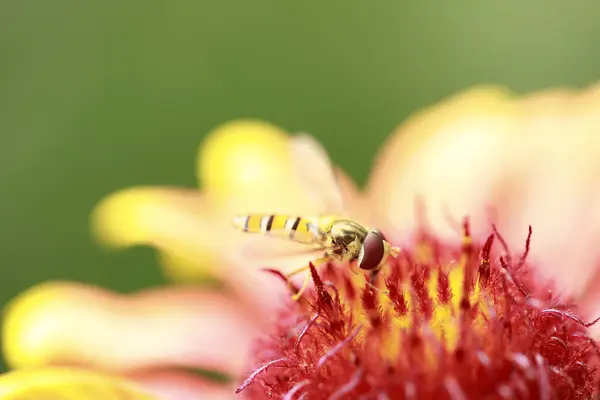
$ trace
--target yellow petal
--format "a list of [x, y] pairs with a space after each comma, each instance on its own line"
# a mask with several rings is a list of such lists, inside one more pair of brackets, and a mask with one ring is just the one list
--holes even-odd
[[[490, 155], [503, 151], [501, 144], [521, 134], [515, 127], [518, 119], [518, 110], [507, 91], [499, 87], [485, 86], [469, 90], [416, 114], [398, 128], [382, 147], [375, 164], [368, 185], [369, 198], [372, 204], [378, 204], [377, 210], [382, 210], [377, 221], [390, 231], [401, 235], [414, 228], [417, 217], [414, 206], [420, 198], [425, 200], [427, 215], [434, 227], [455, 236], [453, 228], [448, 222], [447, 213], [458, 219], [474, 212], [473, 204], [481, 204], [497, 195], [484, 185], [467, 199], [460, 189], [473, 184], [472, 180], [478, 177], [487, 182], [502, 172]], [[510, 157], [518, 157], [516, 148]], [[476, 215], [480, 220], [486, 216]]]
[[288, 166], [287, 133], [274, 125], [265, 122], [248, 120], [227, 123], [218, 127], [208, 135], [198, 152], [197, 171], [201, 186], [208, 191], [224, 194], [234, 193], [241, 188], [261, 186], [266, 182], [279, 181], [287, 177], [285, 168]]
[[224, 124], [211, 132], [199, 148], [197, 164], [197, 172], [202, 188], [213, 203], [218, 204], [228, 210], [229, 214], [244, 213], [305, 213], [309, 211], [306, 206], [310, 201], [304, 188], [300, 187], [291, 159], [291, 152], [288, 135], [284, 130], [265, 122], [249, 120], [242, 120]]
[[[204, 219], [208, 225], [210, 211], [201, 194], [197, 191], [174, 188], [148, 187], [133, 187], [112, 194], [104, 199], [97, 205], [92, 214], [92, 229], [99, 239], [108, 244], [119, 247], [143, 244], [160, 244], [156, 236], [160, 235], [164, 240], [171, 240], [174, 235], [169, 228], [172, 223], [183, 229], [194, 229], [190, 233], [195, 235], [202, 234], [202, 232], [195, 232], [197, 225], [191, 226], [187, 221], [187, 217], [194, 216], [198, 219]], [[174, 203], [178, 207], [173, 207]]]
[[[167, 275], [171, 278], [185, 281], [202, 279], [206, 277], [214, 261], [213, 243], [216, 238], [211, 207], [199, 191], [173, 188], [149, 187], [134, 187], [114, 193], [101, 201], [92, 213], [91, 223], [93, 232], [100, 242], [117, 247], [140, 245], [150, 245], [165, 252], [162, 258], [174, 261], [163, 264], [167, 267]], [[194, 254], [190, 259], [187, 255]]]
[[0, 398], [7, 400], [27, 400], [31, 399], [58, 400], [78, 400], [83, 399], [96, 400], [115, 400], [120, 399], [151, 400], [156, 398], [145, 392], [133, 383], [126, 380], [97, 372], [81, 369], [58, 367], [46, 367], [46, 368], [18, 370], [7, 373], [0, 376]]
[[[32, 338], [23, 338], [22, 333], [25, 327], [30, 326], [31, 322], [36, 319], [36, 311], [46, 305], [50, 304], [54, 299], [60, 296], [63, 289], [62, 284], [41, 284], [34, 288], [22, 293], [10, 302], [3, 310], [2, 339], [2, 348], [5, 359], [9, 367], [26, 366], [37, 366], [44, 365], [46, 361], [45, 357], [40, 355], [37, 348], [43, 345], [44, 338], [36, 338], [35, 334]], [[28, 343], [23, 345], [23, 339]]]
[[[211, 250], [202, 252], [202, 249], [199, 245], [198, 249], [200, 256], [199, 258], [197, 253], [177, 252], [177, 249], [171, 250], [163, 250], [159, 252], [159, 261], [164, 273], [165, 277], [172, 282], [185, 283], [196, 283], [206, 285], [219, 286], [221, 283], [218, 278], [218, 270], [216, 270], [214, 261], [208, 261], [216, 258]], [[204, 260], [204, 262], [199, 262], [199, 260]]]

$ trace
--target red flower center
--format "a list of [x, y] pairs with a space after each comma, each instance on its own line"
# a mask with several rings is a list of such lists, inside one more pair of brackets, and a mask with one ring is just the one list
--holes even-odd
[[530, 231], [524, 255], [513, 257], [496, 231], [481, 244], [473, 244], [466, 222], [462, 245], [446, 244], [423, 232], [412, 248], [406, 249], [380, 272], [374, 289], [351, 265], [329, 264], [318, 271], [311, 265], [313, 288], [307, 291], [299, 303], [289, 301], [269, 335], [257, 342], [253, 356], [253, 372], [238, 390], [248, 399], [452, 399], [587, 399], [599, 394], [600, 349], [588, 333], [588, 325], [579, 317], [576, 305], [553, 292], [552, 283], [543, 281], [526, 259], [531, 235]]

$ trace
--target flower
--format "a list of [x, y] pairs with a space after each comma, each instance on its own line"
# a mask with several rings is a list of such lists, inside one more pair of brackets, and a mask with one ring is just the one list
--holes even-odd
[[[316, 215], [323, 207], [296, 181], [289, 155], [290, 135], [274, 125], [255, 121], [236, 121], [215, 129], [200, 147], [197, 170], [202, 192], [180, 188], [142, 187], [126, 189], [103, 199], [93, 214], [93, 230], [103, 242], [119, 247], [145, 244], [158, 248], [167, 275], [182, 282], [209, 273], [226, 284], [225, 290], [175, 286], [122, 296], [95, 287], [67, 282], [51, 282], [32, 288], [14, 300], [5, 313], [3, 348], [9, 365], [18, 370], [63, 365], [120, 376], [166, 398], [196, 398], [210, 391], [210, 398], [231, 398], [236, 385], [216, 385], [191, 372], [189, 368], [208, 368], [241, 377], [247, 366], [251, 346], [259, 332], [285, 322], [277, 312], [288, 289], [260, 270], [265, 265], [248, 260], [239, 250], [248, 237], [231, 229], [231, 215], [248, 212]], [[391, 242], [409, 250], [417, 227], [426, 226], [448, 250], [457, 237], [447, 216], [470, 216], [472, 238], [486, 238], [494, 221], [513, 250], [522, 244], [524, 229], [530, 224], [536, 229], [535, 242], [527, 259], [545, 275], [556, 278], [559, 289], [567, 290], [592, 316], [597, 312], [595, 239], [599, 230], [595, 178], [600, 149], [595, 129], [600, 123], [600, 86], [581, 91], [555, 90], [518, 98], [497, 87], [480, 87], [464, 92], [417, 114], [401, 125], [381, 149], [365, 191], [361, 192], [347, 175], [334, 168], [350, 215], [367, 225], [380, 228]], [[323, 149], [313, 148], [315, 163], [306, 164], [306, 174], [323, 175]], [[280, 257], [271, 264], [287, 272], [305, 258]], [[414, 208], [416, 195], [424, 204], [428, 221], [421, 222]], [[565, 132], [573, 133], [566, 141]]]
[[532, 398], [588, 399], [597, 397], [600, 383], [600, 349], [586, 329], [597, 321], [585, 322], [576, 314], [582, 311], [568, 299], [555, 293], [551, 284], [542, 281], [532, 266], [526, 264], [531, 236], [531, 230], [522, 256], [513, 259], [509, 253], [494, 258], [493, 249], [494, 240], [504, 240], [496, 231], [480, 246], [474, 245], [466, 222], [462, 245], [450, 246], [425, 233], [380, 273], [384, 293], [363, 282], [341, 265], [332, 262], [320, 272], [311, 264], [314, 289], [310, 295], [304, 294], [305, 303], [287, 305], [269, 336], [258, 341], [254, 353], [255, 369], [236, 391], [251, 399], [336, 399], [353, 398], [394, 399], [479, 399]]

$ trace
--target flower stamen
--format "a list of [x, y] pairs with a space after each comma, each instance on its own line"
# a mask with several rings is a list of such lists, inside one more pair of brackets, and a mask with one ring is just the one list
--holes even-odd
[[466, 400], [466, 397], [460, 386], [454, 377], [447, 377], [445, 381], [445, 385], [447, 392], [450, 397], [451, 400]]
[[285, 361], [290, 361], [286, 358], [280, 358], [271, 361], [259, 368], [255, 371], [236, 389], [235, 393], [238, 394], [242, 391], [254, 381], [259, 374], [265, 371], [270, 367], [274, 365]]
[[301, 342], [303, 338], [310, 328], [316, 321], [319, 317], [321, 312], [317, 312], [314, 317], [312, 317], [302, 330], [300, 334], [299, 334], [294, 347], [296, 352], [298, 352], [298, 349]]
[[337, 354], [341, 351], [343, 347], [350, 343], [353, 338], [359, 333], [361, 329], [357, 328], [344, 339], [335, 346], [330, 350], [323, 355], [318, 361], [314, 370], [319, 371], [323, 367], [328, 360]]
[[309, 382], [306, 380], [301, 382], [300, 382], [293, 387], [286, 393], [282, 399], [283, 400], [292, 400], [296, 394], [298, 394], [302, 388], [303, 388], [308, 385]]
[[526, 241], [525, 249], [519, 261], [519, 265], [518, 263], [517, 268], [518, 269], [523, 266], [524, 262], [525, 263], [530, 250], [531, 239], [532, 235], [532, 229], [531, 225], [529, 225], [528, 230], [528, 235]]
[[327, 399], [330, 400], [336, 400], [341, 399], [353, 390], [354, 390], [356, 386], [360, 383], [363, 373], [362, 369], [360, 367], [353, 375], [349, 382], [345, 384], [338, 390]]

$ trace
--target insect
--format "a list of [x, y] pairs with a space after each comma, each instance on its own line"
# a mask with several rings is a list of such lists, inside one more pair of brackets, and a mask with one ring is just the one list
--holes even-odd
[[[233, 219], [234, 226], [243, 232], [285, 238], [294, 242], [303, 244], [305, 252], [322, 255], [312, 262], [317, 265], [328, 260], [343, 262], [356, 261], [359, 268], [371, 273], [370, 285], [372, 285], [378, 272], [386, 263], [389, 256], [396, 257], [401, 249], [390, 245], [379, 231], [367, 228], [358, 222], [346, 217], [329, 214], [311, 217], [293, 216], [274, 213], [270, 214], [257, 213], [237, 216]], [[342, 193], [326, 153], [314, 139], [307, 135], [297, 135], [291, 139], [292, 157], [300, 181], [308, 192], [321, 196], [315, 201], [329, 211], [345, 212]], [[308, 285], [311, 274], [307, 274], [302, 288], [293, 296], [294, 300], [298, 300]], [[288, 279], [292, 276], [308, 269], [307, 265], [286, 275]], [[305, 166], [308, 161], [313, 163], [315, 173], [311, 174]]]

